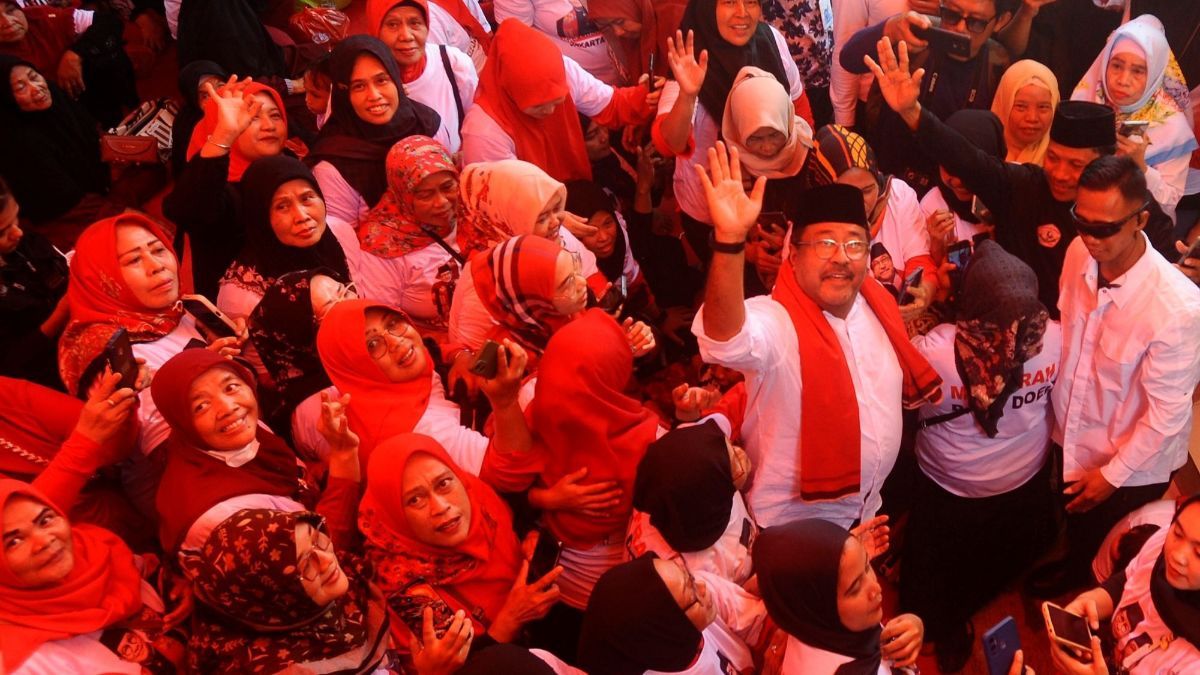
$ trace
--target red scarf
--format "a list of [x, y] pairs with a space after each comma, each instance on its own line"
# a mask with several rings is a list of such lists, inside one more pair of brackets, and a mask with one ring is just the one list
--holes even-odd
[[[204, 116], [195, 126], [186, 154], [188, 161], [198, 155], [212, 133], [217, 129], [217, 114], [216, 103], [210, 99], [205, 101], [203, 105]], [[229, 166], [227, 177], [228, 182], [238, 182], [252, 161], [242, 153], [235, 140], [228, 152]], [[274, 101], [283, 117], [282, 126], [285, 137], [287, 128], [286, 109], [279, 93], [267, 85], [252, 81], [244, 87], [243, 98], [260, 93], [267, 93]]]
[[[480, 77], [475, 101], [513, 140], [518, 158], [541, 167], [550, 176], [561, 181], [578, 179], [591, 180], [592, 174], [576, 109], [569, 88], [562, 54], [549, 37], [511, 17], [500, 24]], [[525, 108], [540, 105], [559, 98], [565, 99], [547, 118], [537, 120], [521, 111]]]
[[170, 250], [171, 238], [153, 221], [141, 214], [127, 213], [93, 223], [78, 238], [70, 271], [70, 279], [67, 295], [71, 319], [59, 341], [59, 370], [70, 393], [76, 393], [80, 377], [89, 364], [99, 355], [115, 331], [124, 327], [133, 343], [151, 342], [160, 339], [175, 329], [182, 316], [182, 309], [149, 310], [139, 302], [123, 279], [116, 246], [116, 230], [118, 225], [136, 225], [147, 229]]
[[[521, 546], [514, 532], [512, 515], [507, 505], [492, 488], [457, 465], [435, 439], [419, 434], [401, 434], [379, 444], [369, 463], [366, 489], [359, 508], [359, 527], [365, 537], [367, 550], [376, 570], [375, 580], [389, 600], [414, 579], [421, 578], [436, 589], [447, 589], [439, 598], [455, 609], [463, 609], [479, 623], [476, 634], [482, 634], [499, 613], [517, 576], [522, 560]], [[402, 483], [404, 470], [410, 458], [419, 453], [430, 455], [448, 467], [465, 487], [470, 503], [470, 522], [466, 540], [454, 549], [435, 547], [418, 540], [410, 527], [405, 514]], [[393, 633], [407, 643], [405, 621], [393, 616]], [[393, 609], [397, 603], [388, 602]]]
[[397, 258], [434, 243], [434, 239], [423, 227], [435, 233], [445, 241], [459, 218], [461, 201], [456, 200], [455, 216], [448, 226], [441, 228], [419, 222], [414, 209], [414, 194], [420, 183], [430, 176], [449, 171], [457, 180], [459, 172], [445, 149], [438, 141], [426, 136], [415, 135], [406, 138], [395, 144], [387, 155], [386, 166], [388, 188], [379, 202], [357, 225], [357, 234], [363, 252], [383, 258]]
[[[9, 671], [17, 668], [44, 643], [89, 633], [112, 625], [137, 613], [142, 608], [141, 579], [131, 551], [119, 537], [104, 529], [89, 525], [75, 525], [70, 527], [74, 568], [63, 581], [47, 588], [30, 589], [20, 587], [7, 562], [0, 555], [0, 655]], [[66, 516], [38, 490], [20, 481], [0, 478], [0, 509], [15, 495], [22, 495], [54, 509], [62, 517]]]
[[[860, 491], [861, 461], [861, 435], [857, 399], [851, 374], [839, 340], [822, 311], [797, 284], [790, 260], [785, 260], [779, 272], [772, 297], [786, 309], [798, 339], [802, 381], [812, 388], [801, 399], [801, 428], [798, 451], [800, 455], [800, 498], [805, 501], [835, 500]], [[937, 403], [941, 398], [941, 378], [910, 342], [893, 297], [876, 281], [868, 278], [858, 290], [883, 327], [899, 360], [903, 375], [902, 397], [905, 408], [912, 409], [926, 402]]]
[[556, 311], [552, 303], [556, 292], [554, 280], [558, 256], [564, 249], [558, 244], [536, 236], [528, 235], [512, 238], [472, 258], [470, 262], [472, 279], [478, 297], [493, 319], [502, 326], [504, 335], [517, 340], [527, 349], [539, 354], [544, 350], [552, 334], [570, 320]]
[[376, 362], [367, 352], [365, 332], [365, 311], [376, 306], [404, 315], [400, 309], [381, 303], [360, 299], [343, 301], [334, 305], [322, 322], [317, 337], [317, 348], [327, 374], [341, 394], [350, 394], [349, 419], [350, 427], [360, 438], [359, 456], [361, 465], [366, 468], [371, 453], [378, 444], [396, 435], [412, 432], [427, 409], [432, 388], [432, 358], [427, 355], [426, 368], [419, 376], [407, 382], [395, 383], [388, 380]]

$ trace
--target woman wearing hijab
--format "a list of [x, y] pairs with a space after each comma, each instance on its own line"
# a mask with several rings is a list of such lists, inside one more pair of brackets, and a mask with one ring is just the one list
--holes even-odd
[[328, 403], [323, 431], [328, 434], [335, 451], [329, 457], [329, 483], [321, 495], [306, 467], [285, 442], [260, 423], [255, 377], [248, 367], [207, 350], [189, 349], [172, 358], [156, 372], [151, 389], [155, 400], [172, 431], [166, 450], [166, 463], [156, 496], [160, 542], [168, 554], [200, 550], [209, 538], [209, 533], [233, 513], [245, 508], [266, 508], [298, 512], [314, 507], [331, 518], [334, 538], [346, 546], [353, 534], [354, 505], [359, 489], [359, 470], [356, 443], [337, 423], [344, 424], [344, 401]]
[[704, 166], [709, 148], [713, 147], [719, 135], [728, 99], [737, 77], [744, 67], [752, 66], [768, 73], [784, 86], [797, 114], [811, 124], [811, 115], [798, 71], [782, 35], [762, 19], [762, 8], [758, 2], [726, 3], [715, 0], [692, 0], [668, 49], [668, 61], [675, 78], [664, 86], [652, 135], [659, 153], [666, 157], [686, 158], [675, 163], [674, 192], [682, 212], [681, 220], [690, 245], [705, 262], [711, 256], [708, 239], [711, 230], [708, 206], [694, 165]]
[[[928, 237], [930, 255], [937, 265], [945, 263], [947, 247], [963, 241], [977, 242], [990, 236], [995, 224], [984, 218], [987, 214], [976, 207], [975, 197], [956, 176], [939, 167], [936, 186], [921, 199], [920, 206]], [[998, 116], [987, 111], [960, 110], [945, 120], [946, 124], [970, 141], [978, 148], [996, 158], [1004, 157], [1006, 152], [1005, 130]]]
[[5, 131], [0, 137], [0, 172], [8, 182], [22, 209], [22, 214], [56, 245], [65, 250], [73, 246], [81, 231], [94, 220], [118, 213], [122, 209], [107, 198], [110, 184], [108, 166], [101, 162], [97, 122], [84, 108], [55, 85], [30, 63], [10, 56], [0, 55], [0, 115]]
[[560, 571], [553, 570], [527, 583], [528, 564], [514, 530], [511, 510], [498, 494], [481, 480], [457, 465], [436, 440], [419, 434], [401, 434], [382, 443], [373, 454], [367, 472], [367, 487], [359, 508], [359, 526], [365, 538], [366, 552], [376, 571], [375, 580], [387, 600], [392, 619], [391, 628], [397, 643], [411, 651], [414, 639], [421, 640], [423, 616], [427, 608], [432, 609], [435, 631], [446, 631], [456, 612], [464, 612], [473, 625], [473, 649], [491, 642], [511, 642], [519, 636], [524, 623], [542, 617], [559, 598], [554, 582]]
[[535, 164], [556, 180], [591, 179], [591, 170], [577, 113], [581, 113], [610, 128], [639, 124], [648, 120], [659, 96], [640, 86], [614, 88], [596, 79], [575, 62], [562, 54], [548, 36], [514, 18], [509, 18], [498, 27], [480, 77], [475, 106], [467, 113], [462, 126], [464, 163], [519, 159]]
[[407, 433], [420, 433], [436, 439], [460, 467], [477, 476], [493, 443], [500, 453], [525, 453], [529, 447], [529, 432], [516, 398], [525, 363], [525, 353], [514, 341], [505, 341], [499, 351], [497, 376], [479, 385], [492, 404], [495, 427], [493, 440], [461, 425], [459, 407], [444, 397], [441, 379], [434, 370], [432, 360], [411, 320], [399, 308], [365, 300], [345, 300], [334, 305], [322, 322], [317, 337], [317, 347], [326, 372], [339, 392], [350, 396], [349, 427], [360, 439], [360, 456], [365, 467], [375, 447], [391, 437]]
[[751, 176], [764, 176], [768, 179], [764, 210], [786, 210], [789, 196], [794, 198], [797, 191], [802, 191], [813, 178], [807, 171], [814, 143], [812, 126], [803, 118], [798, 116], [785, 88], [771, 73], [753, 66], [746, 66], [739, 71], [729, 92], [723, 115], [721, 133], [728, 146], [737, 148], [743, 166]]
[[904, 546], [905, 571], [900, 582], [900, 606], [921, 616], [936, 647], [939, 667], [944, 672], [958, 672], [966, 662], [973, 644], [970, 617], [1042, 553], [1052, 534], [1044, 525], [1044, 515], [1053, 509], [1049, 459], [1052, 426], [1049, 393], [1059, 369], [1062, 331], [1038, 299], [1037, 277], [1030, 267], [987, 239], [976, 246], [958, 292], [953, 322], [941, 324], [912, 341], [942, 378], [943, 402], [921, 407], [916, 449], [920, 468]]
[[241, 197], [240, 182], [249, 165], [257, 159], [280, 155], [289, 136], [284, 102], [275, 90], [257, 82], [238, 81], [236, 74], [223, 86], [204, 85], [209, 97], [201, 104], [205, 114], [193, 131], [187, 152], [188, 164], [177, 178], [174, 191], [164, 199], [163, 212], [178, 226], [175, 243], [181, 250], [186, 237], [191, 256], [195, 292], [211, 299], [216, 298], [219, 280], [245, 242], [245, 231], [240, 220]]
[[[617, 209], [617, 201], [606, 189], [592, 181], [572, 181], [567, 184], [566, 209], [571, 213], [580, 214], [595, 231], [579, 237], [580, 242], [595, 256], [598, 269], [608, 283], [622, 285], [626, 290], [626, 312], [641, 315], [649, 310], [649, 316], [655, 316], [657, 312], [651, 292], [637, 258], [644, 258], [645, 241], [650, 235], [652, 208], [646, 212], [632, 211], [628, 219]], [[638, 251], [634, 251], [634, 241], [641, 245]]]
[[1004, 139], [1008, 149], [1006, 161], [1041, 165], [1050, 141], [1049, 134], [1054, 114], [1060, 100], [1060, 92], [1057, 79], [1051, 70], [1037, 61], [1026, 59], [1017, 62], [1008, 67], [1001, 78], [992, 102], [991, 110], [1001, 122], [1004, 128]]
[[479, 75], [470, 56], [432, 33], [433, 10], [428, 0], [370, 0], [367, 5], [367, 20], [372, 34], [389, 47], [399, 66], [405, 94], [412, 100], [439, 111], [441, 121], [436, 137], [447, 140], [446, 147], [451, 154], [457, 153], [461, 146], [460, 130], [466, 111], [473, 105]]
[[387, 160], [387, 190], [380, 201], [357, 225], [358, 241], [362, 250], [356, 282], [363, 297], [389, 298], [425, 329], [445, 331], [463, 259], [458, 250], [457, 233], [462, 217], [458, 170], [444, 146], [430, 137], [417, 135], [399, 141], [389, 152]]
[[920, 653], [923, 631], [921, 620], [912, 614], [899, 615], [882, 625], [882, 590], [863, 544], [853, 535], [833, 523], [817, 519], [805, 519], [766, 528], [755, 543], [753, 559], [761, 593], [769, 616], [787, 635], [780, 673], [787, 675], [878, 675], [909, 671]]
[[322, 391], [336, 398], [337, 394], [317, 354], [316, 337], [319, 324], [335, 303], [356, 298], [355, 285], [339, 282], [335, 272], [325, 267], [284, 274], [268, 285], [261, 300], [247, 321], [249, 336], [273, 385], [263, 394], [270, 397], [265, 417], [270, 427], [279, 431], [305, 461], [324, 460], [330, 450], [328, 443], [318, 431], [317, 422], [321, 415]]
[[627, 537], [628, 548], [635, 557], [649, 551], [664, 559], [681, 559], [689, 570], [709, 572], [738, 585], [744, 585], [753, 574], [750, 550], [758, 529], [739, 491], [747, 482], [751, 466], [745, 451], [729, 442], [717, 419], [710, 418], [695, 425], [678, 427], [651, 443], [638, 465], [633, 495], [634, 511]]
[[309, 168], [293, 157], [282, 155], [255, 160], [246, 171], [241, 182], [241, 206], [239, 214], [247, 241], [221, 279], [215, 304], [231, 318], [246, 318], [257, 305], [269, 284], [284, 273], [324, 267], [341, 283], [350, 283], [352, 279], [351, 260], [357, 256], [358, 241], [351, 226], [327, 216], [321, 189]]
[[329, 66], [333, 85], [330, 117], [323, 127], [307, 161], [314, 165], [313, 172], [322, 188], [330, 215], [347, 222], [355, 222], [377, 204], [386, 190], [386, 156], [394, 144], [404, 138], [417, 134], [434, 137], [449, 146], [450, 138], [441, 133], [441, 117], [434, 109], [412, 100], [401, 89], [403, 82], [401, 70], [388, 46], [371, 36], [357, 35], [340, 42], [331, 54]]
[[189, 647], [191, 671], [209, 673], [281, 673], [286, 672], [368, 674], [387, 668], [389, 646], [386, 610], [363, 565], [353, 556], [339, 555], [320, 515], [305, 511], [291, 512], [257, 508], [238, 510], [214, 528], [201, 549], [187, 555], [180, 563], [191, 580], [197, 606]]
[[[1191, 672], [1200, 667], [1200, 569], [1196, 549], [1200, 534], [1200, 495], [1192, 495], [1179, 506], [1170, 525], [1153, 534], [1126, 568], [1115, 573], [1099, 587], [1081, 595], [1065, 606], [1066, 610], [1088, 618], [1093, 632], [1091, 662], [1086, 664], [1052, 641], [1050, 646], [1052, 659], [1062, 672], [1097, 672], [1105, 666], [1135, 675], [1170, 672]], [[1100, 621], [1110, 619], [1115, 647], [1110, 655], [1101, 649]]]
[[736, 585], [704, 571], [691, 570], [679, 560], [667, 560], [648, 554], [610, 569], [598, 581], [587, 608], [580, 637], [578, 661], [590, 675], [637, 675], [657, 673], [683, 673], [689, 675], [716, 675], [754, 672], [754, 661], [749, 646], [759, 639], [766, 616], [762, 602]]
[[[1165, 36], [1162, 23], [1153, 15], [1143, 15], [1122, 25], [1110, 35], [1106, 45], [1072, 93], [1072, 100], [1092, 101], [1110, 106], [1116, 111], [1118, 130], [1118, 153], [1132, 157], [1146, 175], [1149, 190], [1163, 209], [1174, 218], [1175, 208], [1185, 192], [1188, 168], [1192, 153], [1199, 147], [1190, 123], [1189, 85], [1185, 81]], [[1129, 123], [1148, 123], [1137, 130], [1124, 125]]]
[[[69, 503], [60, 507], [35, 487], [13, 479], [0, 479], [0, 492], [5, 548], [0, 567], [0, 651], [7, 673], [19, 675], [38, 673], [127, 673], [133, 675], [175, 673], [182, 665], [182, 646], [164, 635], [163, 616], [166, 608], [154, 588], [142, 578], [137, 559], [125, 543], [109, 531], [93, 525], [70, 523], [67, 517]], [[59, 551], [47, 561], [46, 550]]]
[[[589, 19], [604, 33], [610, 44], [614, 46], [619, 60], [618, 69], [624, 74], [627, 81], [635, 81], [643, 73], [665, 77], [670, 73], [667, 55], [667, 38], [674, 35], [679, 26], [688, 3], [684, 0], [591, 0], [587, 6]], [[650, 69], [651, 55], [654, 59], [654, 73]]]
[[229, 74], [215, 61], [199, 60], [188, 64], [179, 70], [178, 85], [183, 103], [175, 117], [172, 127], [171, 163], [174, 176], [180, 175], [187, 163], [187, 152], [195, 128], [204, 116], [203, 106], [209, 95], [204, 85], [209, 84], [217, 87], [229, 78]]

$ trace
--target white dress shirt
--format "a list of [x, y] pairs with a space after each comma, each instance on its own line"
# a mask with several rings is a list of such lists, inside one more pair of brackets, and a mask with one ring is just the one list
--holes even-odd
[[[861, 444], [860, 492], [837, 500], [806, 502], [799, 500], [800, 464], [798, 445], [801, 427], [800, 403], [802, 394], [801, 369], [797, 335], [786, 309], [770, 297], [760, 296], [745, 301], [746, 319], [739, 333], [725, 342], [714, 340], [703, 334], [704, 307], [698, 312], [692, 327], [705, 361], [738, 370], [745, 375], [748, 396], [745, 419], [741, 428], [746, 451], [755, 463], [748, 496], [750, 509], [764, 528], [802, 518], [822, 518], [848, 528], [854, 521], [871, 519], [882, 504], [879, 491], [897, 458], [902, 432], [902, 373], [898, 358], [881, 323], [860, 294], [845, 320], [824, 313], [841, 345], [855, 388], [860, 422]], [[823, 396], [819, 383], [814, 383], [812, 395]]]
[[1063, 332], [1062, 374], [1052, 396], [1056, 420], [1054, 439], [1064, 447], [1063, 480], [1074, 481], [1098, 467], [1112, 486], [1137, 486], [1166, 482], [1186, 458], [1192, 418], [1192, 394], [1200, 378], [1200, 290], [1146, 241], [1146, 251], [1133, 267], [1105, 288], [1098, 289], [1098, 267], [1078, 237], [1068, 249], [1060, 282], [1060, 307]]

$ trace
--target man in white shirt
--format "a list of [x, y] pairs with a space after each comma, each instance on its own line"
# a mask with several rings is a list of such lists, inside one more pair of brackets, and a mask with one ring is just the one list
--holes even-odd
[[1146, 179], [1130, 158], [1113, 156], [1094, 160], [1081, 174], [1074, 215], [1079, 236], [1068, 249], [1060, 283], [1063, 342], [1062, 373], [1052, 397], [1056, 419], [1053, 438], [1062, 448], [1069, 548], [1065, 559], [1034, 574], [1030, 590], [1043, 596], [1088, 583], [1088, 563], [1107, 532], [1127, 513], [1163, 495], [1174, 471], [1185, 463], [1191, 426], [1192, 394], [1200, 377], [1200, 290], [1153, 248], [1142, 231], [1148, 221]]
[[714, 228], [705, 302], [693, 325], [704, 360], [741, 371], [745, 375], [748, 397], [741, 435], [755, 466], [748, 498], [760, 524], [768, 526], [802, 518], [824, 518], [845, 527], [870, 519], [881, 506], [880, 489], [897, 457], [902, 432], [902, 404], [913, 405], [940, 396], [940, 378], [909, 343], [893, 297], [874, 280], [866, 281], [870, 243], [861, 193], [851, 186], [830, 184], [807, 192], [803, 209], [792, 215], [790, 248], [771, 296], [743, 299], [744, 246], [760, 212], [765, 179], [758, 179], [750, 196], [743, 191], [737, 151], [726, 154], [723, 142], [709, 152], [711, 179], [699, 169]]

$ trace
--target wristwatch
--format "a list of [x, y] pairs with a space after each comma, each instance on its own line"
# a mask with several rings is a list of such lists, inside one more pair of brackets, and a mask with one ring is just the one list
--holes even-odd
[[730, 254], [736, 254], [741, 253], [745, 250], [746, 244], [745, 240], [737, 243], [725, 243], [716, 241], [715, 236], [715, 230], [710, 231], [709, 242], [710, 248], [715, 252]]

